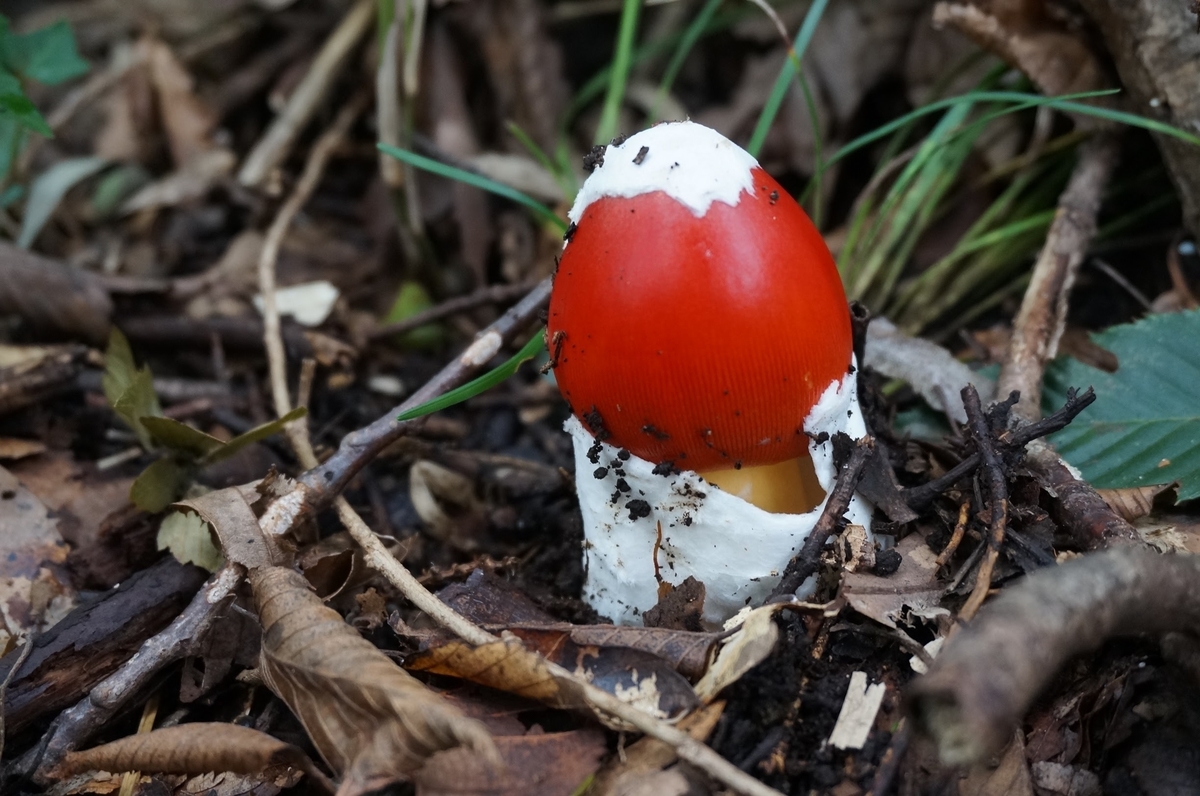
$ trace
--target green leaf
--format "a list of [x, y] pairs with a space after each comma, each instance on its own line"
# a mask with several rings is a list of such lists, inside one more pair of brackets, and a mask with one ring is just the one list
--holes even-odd
[[1111, 375], [1070, 359], [1059, 358], [1047, 369], [1044, 406], [1056, 408], [1063, 403], [1066, 387], [1094, 387], [1098, 399], [1065, 429], [1051, 437], [1061, 454], [1098, 488], [1118, 488], [1180, 482], [1179, 500], [1200, 498], [1200, 403], [1197, 399], [1200, 375], [1200, 309], [1182, 313], [1153, 315], [1133, 324], [1114, 327], [1094, 336], [1095, 343], [1117, 354], [1119, 369]]
[[31, 246], [66, 194], [71, 188], [106, 167], [110, 161], [102, 157], [82, 157], [61, 160], [46, 170], [33, 181], [25, 208], [25, 214], [17, 241], [18, 246], [26, 249]]
[[87, 73], [89, 65], [79, 54], [71, 29], [65, 21], [61, 21], [26, 34], [14, 34], [6, 30], [0, 33], [0, 58], [8, 69], [24, 77], [49, 85], [54, 85]]
[[[410, 280], [402, 283], [391, 308], [383, 320], [387, 324], [402, 321], [434, 305], [425, 288], [417, 281]], [[402, 344], [411, 348], [420, 349], [434, 348], [440, 344], [444, 338], [443, 328], [434, 322], [412, 330], [396, 338]]]
[[288, 423], [306, 416], [308, 410], [304, 407], [297, 407], [282, 417], [254, 428], [234, 438], [219, 448], [208, 453], [203, 462], [209, 464], [226, 459], [238, 452], [249, 445], [259, 441], [282, 431]]
[[163, 519], [157, 537], [157, 549], [162, 550], [169, 550], [180, 563], [186, 564], [190, 563], [214, 573], [222, 565], [224, 560], [220, 551], [213, 541], [211, 527], [209, 523], [199, 515], [191, 512], [172, 512]]
[[115, 326], [111, 333], [105, 356], [105, 373], [102, 379], [102, 386], [108, 402], [113, 409], [137, 435], [141, 443], [148, 448], [153, 444], [148, 431], [141, 422], [142, 417], [157, 417], [162, 415], [160, 404], [153, 388], [152, 375], [148, 367], [137, 370], [127, 339]]
[[9, 119], [20, 127], [35, 131], [47, 137], [53, 137], [52, 131], [38, 110], [25, 94], [18, 77], [0, 66], [0, 119]]
[[172, 418], [147, 416], [139, 418], [141, 423], [147, 430], [155, 442], [173, 452], [197, 458], [202, 457], [223, 447], [226, 443], [219, 439]]
[[503, 364], [483, 375], [430, 401], [402, 413], [397, 417], [397, 421], [406, 421], [429, 414], [460, 403], [499, 384], [514, 374], [524, 362], [535, 357], [543, 347], [544, 330], [537, 333], [517, 354]]
[[542, 219], [564, 231], [568, 224], [547, 207], [521, 192], [511, 187], [474, 173], [423, 156], [413, 152], [382, 143], [377, 143], [379, 150], [401, 161], [443, 177], [461, 182], [509, 199], [530, 209]]
[[154, 462], [136, 478], [130, 490], [130, 499], [138, 508], [151, 513], [158, 513], [177, 500], [188, 477], [188, 472], [179, 464], [170, 458], [160, 458]]

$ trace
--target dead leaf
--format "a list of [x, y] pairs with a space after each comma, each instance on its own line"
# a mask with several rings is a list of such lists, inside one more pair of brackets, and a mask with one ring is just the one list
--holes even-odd
[[447, 542], [464, 551], [470, 551], [478, 546], [477, 538], [485, 523], [485, 505], [475, 494], [475, 485], [472, 480], [441, 465], [422, 460], [414, 463], [410, 469], [409, 480], [410, 494], [415, 510], [434, 538]]
[[102, 343], [107, 336], [113, 307], [110, 297], [98, 277], [91, 273], [20, 249], [7, 242], [0, 242], [0, 313], [18, 315], [39, 330], [56, 332], [80, 337], [92, 343]]
[[[75, 389], [76, 379], [82, 371], [87, 348], [75, 345], [53, 346], [23, 346], [0, 344], [0, 414], [10, 412], [36, 403], [63, 392]], [[3, 265], [0, 263], [0, 283], [3, 282]]]
[[418, 796], [449, 796], [453, 794], [472, 794], [476, 796], [558, 796], [575, 792], [595, 770], [607, 752], [607, 745], [603, 731], [598, 728], [587, 728], [557, 733], [532, 732], [521, 736], [498, 737], [496, 743], [505, 765], [500, 769], [486, 765], [469, 750], [461, 747], [437, 753], [413, 776]]
[[[615, 796], [626, 793], [632, 782], [639, 782], [654, 772], [667, 768], [678, 759], [674, 748], [652, 737], [644, 737], [625, 749], [624, 755], [614, 756], [594, 777], [592, 787], [588, 792], [592, 796]], [[712, 733], [724, 711], [725, 703], [718, 701], [700, 708], [677, 723], [676, 727], [698, 741], [705, 742]]]
[[84, 751], [69, 752], [53, 773], [58, 778], [93, 770], [113, 772], [138, 771], [159, 773], [202, 774], [209, 772], [231, 772], [241, 774], [260, 774], [269, 769], [285, 766], [316, 774], [318, 787], [324, 778], [300, 748], [253, 729], [226, 723], [189, 723], [131, 736]]
[[1175, 483], [1149, 486], [1119, 489], [1101, 489], [1096, 491], [1109, 507], [1125, 520], [1131, 523], [1149, 515], [1153, 508], [1154, 499], [1159, 495], [1175, 486]]
[[[47, 450], [46, 445], [40, 441], [7, 437], [0, 437], [0, 459], [7, 460], [17, 460], [40, 454]], [[0, 376], [0, 381], [4, 377]]]
[[895, 549], [902, 557], [898, 570], [885, 578], [863, 572], [847, 573], [843, 579], [842, 592], [849, 605], [861, 614], [894, 629], [898, 620], [907, 607], [913, 615], [925, 618], [948, 614], [947, 610], [941, 607], [942, 590], [937, 581], [936, 557], [919, 534], [910, 534], [898, 543]]
[[196, 96], [191, 76], [166, 43], [156, 38], [144, 38], [138, 45], [144, 52], [144, 60], [148, 65], [151, 81], [156, 93], [158, 110], [175, 166], [182, 169], [213, 148], [211, 137], [217, 122], [215, 112]]
[[[454, 676], [561, 708], [581, 708], [586, 704], [569, 683], [556, 681], [543, 659], [512, 638], [476, 647], [450, 638], [405, 660], [406, 669]], [[560, 634], [554, 633], [558, 645], [546, 651], [551, 659], [619, 698], [661, 718], [674, 718], [694, 708], [698, 702], [690, 685], [661, 658], [624, 647], [579, 647]]]
[[184, 166], [153, 182], [138, 191], [121, 205], [120, 212], [127, 215], [145, 210], [172, 207], [204, 196], [212, 186], [232, 173], [237, 161], [236, 155], [228, 149], [218, 148], [203, 153], [195, 157]]
[[1023, 3], [1017, 13], [1007, 13], [1002, 3], [999, 8], [985, 8], [966, 2], [939, 2], [934, 11], [934, 25], [951, 24], [969, 36], [981, 46], [997, 54], [1011, 65], [1021, 70], [1048, 96], [1096, 90], [1105, 84], [1104, 71], [1082, 36], [1040, 12], [1041, 4]]
[[299, 718], [322, 757], [344, 780], [340, 794], [360, 794], [408, 777], [437, 752], [463, 745], [487, 764], [499, 765], [499, 756], [491, 736], [480, 722], [467, 718], [397, 666], [317, 598], [299, 573], [278, 567], [266, 567], [249, 573], [263, 629], [261, 668], [265, 682]]
[[178, 502], [176, 505], [194, 512], [204, 519], [215, 531], [225, 558], [250, 570], [278, 565], [284, 561], [283, 553], [275, 543], [269, 541], [262, 531], [251, 504], [260, 497], [254, 485], [233, 487], [214, 491], [198, 497]]
[[1007, 746], [996, 767], [980, 765], [973, 766], [966, 777], [958, 781], [958, 796], [1034, 796], [1029, 770], [1024, 754], [1025, 746], [1018, 730], [1013, 742]]
[[723, 643], [712, 665], [696, 686], [696, 693], [704, 703], [712, 702], [723, 689], [736, 682], [747, 672], [766, 659], [774, 649], [779, 637], [779, 631], [773, 616], [784, 607], [778, 603], [755, 609], [746, 614], [737, 630]]
[[0, 606], [0, 650], [7, 650], [11, 638], [23, 636], [31, 630], [43, 630], [65, 615], [74, 603], [74, 590], [61, 580], [59, 566], [66, 560], [68, 549], [46, 507], [6, 469], [0, 468]]

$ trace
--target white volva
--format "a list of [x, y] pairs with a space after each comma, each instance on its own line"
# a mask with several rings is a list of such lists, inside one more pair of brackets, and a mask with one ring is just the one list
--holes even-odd
[[752, 169], [759, 165], [754, 157], [716, 131], [702, 125], [686, 121], [661, 123], [606, 148], [602, 165], [595, 168], [580, 190], [568, 215], [572, 222], [578, 223], [588, 205], [602, 197], [632, 197], [661, 190], [690, 209], [698, 217], [703, 216], [714, 201], [736, 206], [743, 191], [753, 192]]
[[[585, 601], [618, 624], [641, 624], [640, 614], [658, 603], [656, 569], [664, 580], [676, 586], [690, 575], [705, 585], [704, 621], [716, 627], [746, 605], [760, 604], [779, 581], [789, 560], [797, 552], [819, 518], [825, 501], [806, 514], [772, 514], [709, 484], [693, 471], [657, 476], [652, 463], [595, 440], [573, 416], [564, 426], [573, 437], [577, 488], [585, 528]], [[856, 397], [856, 378], [852, 375], [830, 385], [803, 425], [810, 438], [841, 431], [858, 440], [867, 434]], [[817, 479], [828, 495], [836, 479], [832, 456], [832, 442], [827, 439], [819, 444], [810, 441], [809, 448]], [[872, 507], [856, 494], [850, 503], [846, 519], [869, 528]], [[618, 488], [622, 479], [629, 490]]]

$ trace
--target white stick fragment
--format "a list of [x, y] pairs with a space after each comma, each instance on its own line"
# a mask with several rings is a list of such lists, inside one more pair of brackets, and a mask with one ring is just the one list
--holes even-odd
[[844, 750], [857, 750], [863, 747], [873, 726], [887, 687], [882, 683], [868, 685], [868, 678], [864, 672], [857, 671], [852, 674], [849, 688], [829, 742], [833, 747]]

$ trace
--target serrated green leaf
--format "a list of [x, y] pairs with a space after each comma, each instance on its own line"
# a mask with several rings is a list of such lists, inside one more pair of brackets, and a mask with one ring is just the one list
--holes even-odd
[[226, 443], [219, 439], [172, 418], [146, 416], [140, 418], [141, 424], [146, 428], [153, 440], [162, 446], [174, 452], [200, 458], [224, 447]]
[[20, 75], [48, 85], [54, 85], [79, 76], [87, 72], [90, 66], [79, 54], [71, 29], [65, 20], [25, 34], [15, 34], [6, 29], [0, 35], [0, 57], [7, 68]]
[[1046, 371], [1044, 406], [1060, 407], [1067, 387], [1094, 387], [1098, 399], [1066, 428], [1051, 438], [1061, 454], [1097, 488], [1121, 488], [1180, 482], [1179, 500], [1200, 497], [1200, 342], [1200, 309], [1182, 313], [1153, 315], [1133, 324], [1114, 327], [1092, 337], [1097, 344], [1117, 355], [1120, 368], [1111, 375], [1068, 358], [1058, 359]]
[[406, 421], [438, 411], [460, 403], [497, 385], [513, 375], [524, 362], [536, 356], [543, 346], [543, 331], [538, 332], [520, 351], [506, 362], [483, 375], [434, 399], [402, 413], [397, 417], [397, 421]]
[[154, 462], [136, 478], [130, 490], [130, 500], [139, 508], [148, 512], [155, 513], [163, 510], [177, 499], [188, 478], [188, 473], [181, 465], [169, 458], [160, 458]]
[[163, 414], [152, 383], [152, 375], [148, 367], [137, 370], [127, 338], [115, 327], [111, 333], [105, 356], [105, 373], [102, 379], [102, 385], [106, 398], [113, 409], [137, 435], [140, 442], [148, 448], [153, 444], [149, 432], [141, 422], [142, 417], [158, 417]]
[[282, 417], [254, 428], [234, 438], [220, 447], [208, 453], [204, 460], [203, 464], [211, 464], [228, 458], [249, 445], [259, 441], [282, 431], [288, 423], [306, 416], [308, 410], [304, 407], [298, 407]]
[[157, 537], [157, 549], [162, 550], [169, 550], [180, 563], [186, 564], [190, 563], [214, 573], [223, 563], [223, 556], [213, 541], [211, 528], [208, 522], [197, 514], [189, 512], [172, 512], [163, 519]]

